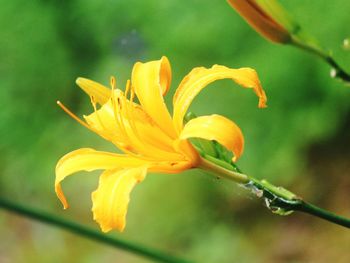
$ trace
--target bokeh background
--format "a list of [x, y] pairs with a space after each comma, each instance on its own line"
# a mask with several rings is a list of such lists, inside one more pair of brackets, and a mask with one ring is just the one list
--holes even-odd
[[[92, 218], [90, 194], [97, 186], [99, 173], [79, 173], [62, 183], [72, 208], [64, 212], [53, 190], [55, 164], [62, 155], [77, 148], [90, 147], [101, 150], [114, 150], [112, 146], [72, 120], [57, 107], [55, 100], [59, 99], [80, 116], [92, 111], [89, 99], [74, 83], [78, 76], [87, 77], [108, 85], [110, 76], [115, 75], [121, 88], [129, 77], [134, 62], [158, 59], [164, 54], [171, 60], [173, 71], [172, 88], [166, 99], [171, 108], [171, 98], [179, 82], [193, 67], [220, 64], [235, 68], [249, 66], [256, 69], [268, 96], [268, 109], [257, 109], [257, 99], [250, 90], [242, 89], [230, 81], [221, 81], [211, 85], [197, 97], [191, 108], [197, 115], [213, 113], [222, 114], [236, 121], [243, 131], [246, 141], [245, 152], [238, 165], [247, 173], [287, 187], [315, 204], [349, 217], [350, 211], [350, 87], [330, 77], [328, 65], [314, 57], [291, 47], [274, 45], [261, 38], [224, 1], [200, 1], [118, 0], [24, 1], [1, 1], [0, 16], [0, 189], [1, 196], [31, 207], [35, 207], [98, 229]], [[126, 231], [112, 235], [151, 246], [199, 262], [349, 262], [350, 234], [346, 229], [306, 215], [296, 213], [286, 218], [274, 215], [246, 191], [228, 181], [216, 179], [200, 171], [195, 170], [176, 175], [149, 174], [146, 180], [136, 188], [132, 194]], [[142, 263], [151, 261], [0, 210], [0, 262], [109, 262]], [[328, 1], [324, 0], [296, 1], [281, 1], [300, 23], [326, 47], [330, 48], [341, 65], [350, 71], [350, 51], [343, 47], [343, 40], [350, 37], [350, 2], [346, 0]]]

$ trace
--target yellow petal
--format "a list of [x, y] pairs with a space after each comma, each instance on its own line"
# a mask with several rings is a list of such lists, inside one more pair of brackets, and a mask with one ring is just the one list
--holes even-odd
[[195, 137], [204, 139], [209, 140], [214, 140], [218, 142], [234, 153], [235, 160], [239, 158], [243, 152], [244, 144], [244, 140], [243, 135], [239, 127], [235, 123], [228, 119], [222, 116], [214, 114], [216, 115], [202, 116], [191, 120], [186, 124], [182, 131], [180, 135], [180, 139], [186, 139]]
[[175, 142], [173, 143], [175, 150], [185, 156], [187, 161], [190, 162], [192, 167], [196, 167], [200, 160], [199, 156], [200, 157], [198, 152], [189, 141], [179, 138], [173, 141]]
[[58, 162], [56, 166], [55, 190], [58, 197], [65, 208], [69, 207], [67, 201], [64, 195], [60, 184], [63, 179], [68, 176], [76, 172], [81, 171], [91, 171], [99, 169], [113, 169], [121, 167], [133, 167], [143, 165], [146, 163], [144, 161], [124, 155], [98, 151], [88, 148], [83, 148], [71, 152], [62, 157]]
[[116, 229], [120, 231], [124, 230], [126, 222], [126, 217], [128, 205], [130, 198], [130, 193], [134, 186], [145, 178], [147, 170], [146, 166], [145, 167], [134, 168], [119, 170], [110, 170], [106, 171], [101, 175], [98, 188], [92, 194], [93, 205], [92, 210], [94, 216], [94, 220], [98, 222], [103, 232], [107, 232], [112, 229]]
[[176, 174], [195, 167], [195, 165], [192, 161], [186, 160], [188, 161], [174, 161], [160, 162], [156, 162], [150, 163], [149, 170], [149, 171], [157, 173]]
[[[163, 147], [159, 147], [160, 141], [154, 145], [150, 143], [145, 137], [146, 134], [142, 134], [138, 128], [135, 122], [135, 117], [133, 113], [134, 111], [130, 104], [124, 98], [121, 102], [121, 107], [120, 114], [125, 132], [133, 149], [142, 156], [150, 158], [156, 160], [180, 160], [184, 158], [173, 150], [169, 151], [167, 150], [165, 151], [161, 149]], [[156, 128], [157, 126], [152, 127], [151, 122], [149, 126], [151, 131], [155, 134], [160, 134], [164, 132]]]
[[107, 102], [111, 95], [111, 90], [100, 84], [91, 80], [79, 77], [76, 81], [76, 84], [87, 93], [90, 97], [94, 97], [95, 101], [102, 105]]
[[131, 110], [131, 114], [135, 122], [136, 128], [139, 134], [143, 140], [159, 148], [159, 149], [163, 149], [168, 151], [172, 151], [174, 150], [172, 146], [173, 140], [159, 128], [157, 124], [148, 115], [140, 106], [134, 103], [135, 107]]
[[231, 69], [224, 66], [215, 65], [211, 68], [194, 68], [181, 82], [173, 98], [174, 110], [173, 117], [175, 128], [180, 133], [183, 126], [183, 119], [192, 101], [201, 90], [214, 81], [221, 79], [231, 79], [240, 85], [246, 88], [252, 88], [259, 98], [259, 107], [266, 107], [266, 96], [264, 91], [261, 86], [259, 79], [255, 70], [249, 68]]
[[[248, 23], [259, 33], [266, 38], [273, 42], [280, 43], [286, 43], [290, 41], [291, 37], [286, 28], [281, 24], [267, 12], [254, 0], [253, 1], [241, 0], [228, 0], [228, 2]], [[278, 8], [277, 12], [278, 11], [283, 14], [285, 13], [278, 4], [270, 1], [266, 3], [272, 5], [275, 9]]]
[[122, 93], [116, 89], [114, 103], [110, 100], [99, 109], [89, 115], [84, 117], [91, 128], [104, 138], [114, 143], [119, 148], [125, 152], [128, 153], [132, 152], [147, 158], [162, 160], [175, 159], [181, 159], [181, 155], [175, 152], [172, 146], [172, 141], [142, 109], [140, 106], [135, 103], [128, 101]]
[[173, 138], [176, 136], [171, 117], [165, 104], [163, 99], [163, 95], [169, 88], [171, 80], [171, 70], [169, 61], [166, 57], [162, 57], [160, 60], [143, 63], [139, 62], [134, 65], [132, 73], [132, 80], [131, 82], [137, 96], [144, 110], [157, 124], [164, 132]]
[[151, 125], [148, 123], [139, 121], [135, 123], [139, 132], [140, 135], [144, 141], [160, 149], [167, 151], [174, 151], [174, 150], [172, 146], [173, 141], [161, 130], [157, 127]]
[[101, 107], [101, 108], [94, 112], [84, 117], [89, 126], [101, 136], [105, 139], [111, 141], [116, 144], [122, 142], [126, 143], [127, 139], [121, 130], [119, 126], [116, 121], [116, 117], [111, 100], [110, 100]]

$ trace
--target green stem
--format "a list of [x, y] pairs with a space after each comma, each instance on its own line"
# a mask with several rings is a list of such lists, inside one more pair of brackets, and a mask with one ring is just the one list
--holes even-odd
[[199, 168], [212, 173], [216, 175], [233, 181], [243, 185], [254, 193], [258, 198], [264, 198], [267, 207], [274, 213], [281, 215], [287, 215], [295, 211], [300, 211], [324, 219], [328, 221], [345, 227], [350, 229], [350, 219], [340, 216], [306, 202], [288, 190], [274, 185], [264, 180], [259, 180], [239, 172], [234, 171], [238, 167], [229, 166], [229, 164], [222, 165], [223, 161], [210, 157], [206, 156], [207, 159], [202, 158], [199, 165]]
[[314, 54], [319, 57], [331, 66], [333, 71], [332, 72], [332, 77], [338, 78], [348, 83], [350, 83], [350, 74], [343, 70], [340, 66], [334, 59], [331, 55], [324, 51], [320, 48], [316, 46], [300, 40], [298, 37], [292, 37], [292, 42], [290, 43], [297, 47], [313, 54]]
[[43, 211], [39, 211], [32, 208], [25, 207], [13, 202], [6, 200], [0, 198], [0, 207], [14, 213], [52, 225], [56, 226], [71, 232], [91, 239], [99, 242], [131, 252], [142, 256], [147, 257], [157, 262], [176, 263], [189, 263], [189, 261], [183, 260], [159, 251], [136, 244], [124, 240], [113, 238], [109, 236], [105, 235], [100, 232], [96, 231], [84, 226], [68, 220], [54, 216]]
[[241, 184], [246, 184], [250, 182], [250, 178], [247, 175], [230, 170], [229, 166], [230, 165], [225, 162], [215, 158], [208, 156], [206, 156], [207, 159], [202, 158], [201, 157], [200, 162], [198, 167], [202, 169], [210, 172], [215, 175], [234, 181]]
[[301, 211], [323, 219], [332, 222], [336, 224], [341, 225], [347, 228], [350, 228], [350, 219], [348, 219], [330, 212], [320, 208], [316, 206], [306, 202], [301, 202], [301, 204], [294, 209], [300, 211]]

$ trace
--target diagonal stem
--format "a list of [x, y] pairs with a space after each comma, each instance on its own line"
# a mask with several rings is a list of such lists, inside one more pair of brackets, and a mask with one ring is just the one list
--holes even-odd
[[323, 219], [345, 227], [350, 229], [350, 219], [337, 215], [326, 210], [320, 208], [312, 204], [302, 201], [295, 209], [295, 210], [303, 212]]
[[242, 173], [236, 166], [231, 165], [231, 168], [225, 161], [225, 165], [221, 165], [223, 161], [217, 159], [212, 157], [205, 156], [205, 158], [201, 158], [199, 168], [212, 173], [217, 176], [231, 180], [242, 185], [254, 193], [258, 198], [263, 198], [268, 208], [274, 213], [281, 215], [287, 215], [295, 211], [300, 211], [345, 227], [350, 229], [350, 219], [343, 217], [304, 201], [296, 195], [283, 187], [278, 187], [264, 180], [258, 180]]
[[291, 44], [301, 49], [316, 55], [327, 63], [332, 67], [331, 76], [342, 80], [349, 84], [350, 82], [350, 73], [348, 73], [343, 69], [341, 67], [335, 60], [332, 56], [332, 55], [324, 51], [320, 48], [316, 46], [300, 40], [298, 37], [293, 37], [292, 40]]
[[137, 244], [132, 242], [119, 239], [108, 236], [80, 224], [61, 218], [52, 215], [45, 212], [19, 205], [19, 204], [0, 198], [0, 207], [11, 212], [52, 225], [63, 229], [79, 235], [96, 241], [102, 243], [121, 249], [128, 251], [135, 254], [149, 258], [156, 262], [177, 263], [191, 263], [189, 261], [175, 257], [166, 253]]

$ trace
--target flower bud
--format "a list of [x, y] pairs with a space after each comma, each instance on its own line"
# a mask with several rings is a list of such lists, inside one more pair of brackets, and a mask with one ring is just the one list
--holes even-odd
[[273, 42], [282, 44], [291, 42], [292, 36], [295, 33], [299, 30], [299, 26], [290, 18], [288, 13], [279, 4], [276, 0], [227, 0], [230, 5], [254, 28], [257, 32], [267, 39]]

